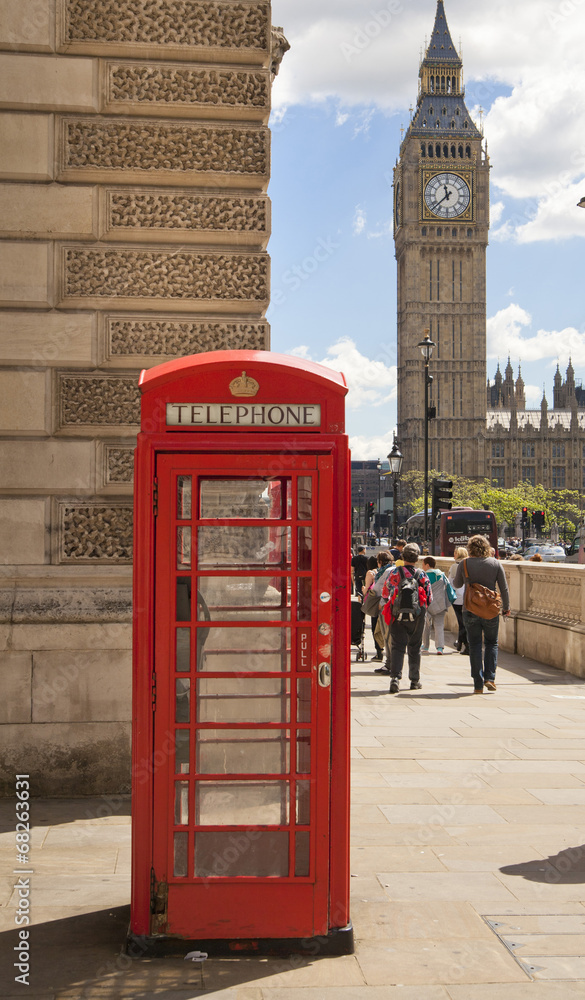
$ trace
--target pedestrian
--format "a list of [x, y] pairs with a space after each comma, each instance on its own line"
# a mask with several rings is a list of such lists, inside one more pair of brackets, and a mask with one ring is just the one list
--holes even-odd
[[363, 592], [363, 588], [367, 571], [367, 559], [365, 553], [365, 546], [359, 545], [357, 554], [351, 559], [351, 578], [355, 594], [361, 597]]
[[393, 546], [390, 550], [390, 554], [395, 563], [402, 560], [402, 553], [406, 543], [403, 539], [396, 539]]
[[390, 626], [391, 642], [390, 671], [391, 676], [390, 693], [397, 693], [402, 675], [405, 654], [408, 650], [408, 661], [410, 690], [418, 690], [422, 688], [420, 677], [421, 645], [424, 626], [426, 609], [433, 600], [431, 585], [425, 573], [415, 567], [421, 552], [417, 544], [407, 544], [404, 548], [402, 554], [404, 565], [392, 568], [385, 580], [382, 593], [387, 602], [383, 609], [383, 615], [386, 622]]
[[[368, 569], [365, 580], [363, 591], [365, 597], [370, 588], [375, 582], [377, 577], [386, 567], [389, 560], [389, 556], [387, 552], [380, 552], [377, 557], [371, 556], [368, 560]], [[372, 634], [375, 646], [375, 654], [371, 659], [375, 661], [381, 662], [383, 658], [383, 649], [376, 639], [376, 628], [378, 620], [378, 614], [370, 616]]]
[[510, 613], [509, 593], [502, 564], [496, 559], [490, 556], [490, 547], [486, 537], [479, 535], [470, 537], [468, 544], [469, 557], [459, 563], [454, 580], [455, 589], [465, 585], [463, 618], [468, 640], [470, 662], [475, 694], [483, 694], [484, 683], [488, 691], [496, 691], [495, 679], [496, 675], [498, 648], [499, 613], [490, 618], [483, 618], [467, 609], [467, 592], [470, 585], [475, 583], [495, 593], [496, 583], [500, 592], [502, 604], [502, 613], [506, 618]]
[[426, 612], [421, 649], [424, 653], [429, 651], [431, 631], [434, 630], [437, 655], [443, 655], [445, 643], [444, 636], [444, 620], [447, 611], [455, 597], [455, 592], [444, 573], [436, 567], [436, 559], [432, 556], [425, 556], [422, 563], [423, 569], [431, 585], [432, 591], [432, 603]]
[[[454, 647], [463, 655], [468, 655], [469, 651], [465, 626], [463, 622], [463, 609], [464, 585], [456, 590], [456, 597], [453, 607], [458, 623], [458, 636]], [[468, 549], [462, 546], [454, 549], [454, 557], [455, 561], [451, 567], [448, 576], [450, 582], [454, 587], [454, 580], [459, 563], [464, 559], [468, 558]]]

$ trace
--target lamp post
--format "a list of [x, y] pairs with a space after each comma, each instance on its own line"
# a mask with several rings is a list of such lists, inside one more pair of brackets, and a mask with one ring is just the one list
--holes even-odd
[[380, 546], [381, 534], [381, 475], [382, 465], [379, 458], [376, 466], [378, 473], [378, 530], [377, 534], [378, 540], [378, 547]]
[[393, 529], [392, 533], [394, 542], [396, 541], [398, 532], [397, 523], [398, 492], [397, 488], [403, 461], [403, 456], [399, 449], [397, 440], [395, 436], [392, 450], [388, 457], [393, 483]]
[[576, 207], [585, 208], [585, 197], [582, 197]]
[[435, 344], [429, 337], [429, 330], [425, 330], [425, 339], [418, 345], [423, 355], [425, 362], [425, 410], [424, 415], [425, 435], [424, 474], [424, 541], [428, 542], [428, 498], [429, 488], [428, 479], [429, 465], [428, 456], [429, 447], [428, 443], [429, 439], [429, 388], [432, 384], [433, 380], [429, 373], [429, 364]]

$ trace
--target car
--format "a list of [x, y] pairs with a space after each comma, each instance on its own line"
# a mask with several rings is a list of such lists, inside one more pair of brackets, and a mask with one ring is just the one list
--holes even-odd
[[541, 556], [543, 562], [552, 563], [564, 563], [566, 559], [566, 553], [563, 547], [559, 545], [547, 544], [529, 545], [524, 554], [524, 559], [528, 560], [537, 553]]

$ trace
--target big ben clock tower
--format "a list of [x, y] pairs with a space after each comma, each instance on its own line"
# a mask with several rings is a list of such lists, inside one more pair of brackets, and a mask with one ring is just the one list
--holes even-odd
[[409, 469], [424, 469], [424, 361], [419, 346], [427, 329], [435, 346], [430, 368], [433, 378], [432, 403], [437, 413], [429, 428], [429, 467], [446, 473], [475, 477], [484, 473], [481, 443], [486, 425], [486, 253], [489, 223], [489, 164], [482, 137], [467, 110], [462, 78], [462, 61], [455, 48], [446, 22], [443, 0], [438, 0], [434, 30], [421, 68], [417, 107], [402, 144], [394, 175], [394, 222], [398, 280], [397, 354], [398, 374], [398, 440]]

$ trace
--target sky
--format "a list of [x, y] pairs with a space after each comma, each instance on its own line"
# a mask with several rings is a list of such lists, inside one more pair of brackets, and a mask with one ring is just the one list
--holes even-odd
[[[383, 459], [391, 449], [396, 422], [396, 269], [392, 224], [392, 175], [401, 140], [417, 98], [419, 64], [434, 24], [437, 0], [272, 0], [273, 24], [282, 26], [292, 48], [285, 56], [273, 88], [271, 196], [272, 204], [272, 299], [269, 311], [272, 350], [320, 362], [344, 372], [348, 383], [347, 426], [354, 460]], [[585, 211], [576, 208], [585, 191], [585, 0], [445, 0], [445, 13], [454, 42], [462, 50], [468, 110], [483, 127], [491, 163], [491, 224], [487, 263], [487, 374], [492, 380], [499, 360], [503, 372], [509, 355], [516, 374], [520, 364], [529, 408], [539, 408], [544, 387], [550, 407], [557, 362], [563, 375], [571, 356], [578, 381], [585, 378]]]

